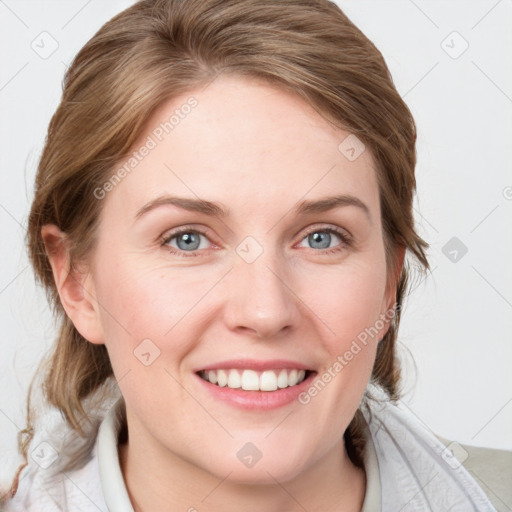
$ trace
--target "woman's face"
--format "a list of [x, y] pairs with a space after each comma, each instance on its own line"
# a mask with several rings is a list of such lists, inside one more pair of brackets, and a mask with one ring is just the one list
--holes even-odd
[[151, 457], [205, 470], [218, 477], [243, 482], [287, 481], [342, 447], [343, 435], [358, 406], [371, 373], [377, 346], [387, 328], [394, 296], [386, 291], [386, 267], [376, 174], [370, 151], [354, 145], [353, 135], [334, 128], [303, 101], [285, 91], [247, 79], [220, 77], [204, 89], [197, 89], [161, 106], [153, 115], [144, 134], [134, 148], [137, 154], [118, 165], [109, 184], [96, 191], [103, 208], [96, 247], [86, 287], [97, 300], [97, 333], [93, 341], [106, 344], [127, 408], [130, 443], [139, 443]]

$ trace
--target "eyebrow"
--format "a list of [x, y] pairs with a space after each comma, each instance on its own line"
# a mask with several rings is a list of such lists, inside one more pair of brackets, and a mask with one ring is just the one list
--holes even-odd
[[295, 214], [308, 214], [325, 212], [341, 207], [350, 206], [354, 206], [361, 209], [365, 214], [370, 222], [372, 222], [371, 214], [367, 205], [358, 198], [352, 195], [337, 195], [310, 201], [305, 200], [299, 203], [295, 209]]
[[[188, 211], [200, 213], [213, 217], [225, 218], [230, 216], [230, 210], [221, 203], [200, 199], [187, 198], [175, 196], [166, 195], [157, 198], [149, 202], [137, 211], [135, 216], [136, 220], [151, 211], [159, 207], [169, 205], [173, 205]], [[293, 211], [296, 215], [303, 215], [326, 212], [341, 207], [350, 206], [354, 206], [361, 209], [365, 214], [370, 222], [372, 222], [370, 211], [366, 204], [357, 197], [350, 195], [335, 195], [313, 200], [304, 200], [297, 204]]]

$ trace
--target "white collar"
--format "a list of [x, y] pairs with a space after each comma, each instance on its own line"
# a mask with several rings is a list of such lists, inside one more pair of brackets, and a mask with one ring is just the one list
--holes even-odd
[[108, 412], [101, 424], [98, 433], [98, 458], [100, 479], [105, 502], [110, 512], [134, 512], [125, 484], [121, 470], [119, 461], [118, 444], [118, 438], [121, 427], [126, 420], [125, 415], [124, 399], [120, 398]]
[[378, 460], [374, 444], [369, 426], [365, 417], [365, 422], [363, 426], [365, 439], [366, 441], [363, 456], [364, 468], [366, 476], [366, 487], [365, 496], [361, 512], [381, 512], [381, 495], [382, 493], [380, 475]]

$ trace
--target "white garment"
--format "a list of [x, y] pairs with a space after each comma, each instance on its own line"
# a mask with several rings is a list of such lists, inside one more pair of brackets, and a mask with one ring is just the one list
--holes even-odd
[[[440, 441], [402, 404], [395, 405], [385, 400], [385, 395], [377, 388], [370, 386], [372, 396], [378, 398], [362, 402], [362, 411], [367, 423], [367, 446], [364, 457], [367, 486], [362, 512], [492, 512], [496, 510], [480, 487], [466, 469], [455, 460]], [[2, 512], [133, 512], [119, 464], [117, 441], [119, 431], [124, 421], [124, 404], [120, 399], [110, 410], [102, 422], [88, 461], [82, 468], [67, 472], [58, 471], [58, 464], [43, 468], [51, 459], [41, 465], [36, 462], [36, 457], [29, 457], [29, 464], [22, 471], [16, 496], [3, 506]], [[37, 455], [37, 447], [46, 442], [42, 449], [51, 452], [51, 446], [58, 446], [58, 440], [46, 432], [44, 442], [39, 435], [32, 441], [29, 453]]]
[[[369, 408], [361, 408], [369, 426], [378, 461], [382, 496], [382, 512], [442, 512], [484, 512], [497, 511], [484, 492], [464, 467], [430, 430], [419, 421], [403, 403], [395, 405], [387, 402], [368, 401]], [[380, 390], [372, 387], [372, 394], [380, 395]]]

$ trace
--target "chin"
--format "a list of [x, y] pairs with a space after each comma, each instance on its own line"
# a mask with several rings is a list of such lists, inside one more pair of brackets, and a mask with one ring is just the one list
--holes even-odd
[[[296, 446], [291, 450], [285, 447], [267, 443], [265, 447], [257, 441], [254, 444], [250, 442], [237, 443], [236, 449], [223, 450], [222, 454], [214, 455], [210, 459], [213, 463], [206, 469], [217, 478], [222, 479], [227, 478], [232, 483], [252, 485], [263, 485], [270, 484], [275, 485], [276, 481], [285, 482], [294, 479], [310, 465], [314, 463], [314, 459], [308, 462], [305, 451]], [[262, 446], [261, 450], [256, 446]]]

